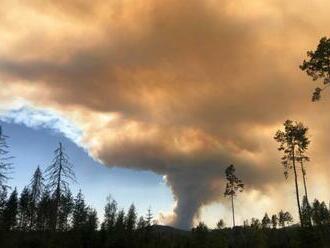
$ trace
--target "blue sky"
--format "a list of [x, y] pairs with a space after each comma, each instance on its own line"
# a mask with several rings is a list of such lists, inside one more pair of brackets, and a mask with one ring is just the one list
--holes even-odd
[[10, 186], [17, 187], [19, 191], [28, 183], [38, 164], [44, 170], [50, 163], [53, 157], [53, 152], [59, 142], [63, 143], [68, 154], [73, 164], [77, 179], [77, 183], [70, 185], [74, 194], [80, 189], [82, 190], [88, 203], [98, 211], [101, 220], [103, 216], [103, 209], [106, 197], [110, 194], [118, 203], [119, 207], [128, 208], [131, 203], [135, 204], [140, 215], [144, 215], [150, 205], [155, 215], [160, 211], [166, 212], [171, 210], [173, 201], [171, 193], [169, 189], [164, 182], [162, 177], [151, 172], [145, 171], [135, 171], [127, 169], [105, 166], [99, 163], [92, 158], [82, 149], [61, 134], [48, 128], [30, 128], [22, 124], [15, 124], [0, 121], [0, 124], [3, 128], [5, 134], [9, 136], [8, 143], [10, 147], [11, 154], [16, 157], [13, 160], [14, 166], [14, 170], [11, 176], [12, 178], [9, 182]]

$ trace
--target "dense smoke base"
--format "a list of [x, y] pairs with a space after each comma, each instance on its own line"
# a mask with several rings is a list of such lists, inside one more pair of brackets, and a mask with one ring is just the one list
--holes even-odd
[[[113, 1], [109, 4], [95, 0], [92, 5], [79, 0], [68, 3], [51, 2], [45, 3], [35, 0], [26, 5], [17, 6], [10, 1], [4, 1], [3, 21], [0, 25], [0, 38], [6, 38], [8, 46], [0, 46], [0, 83], [4, 90], [0, 92], [1, 100], [8, 104], [25, 99], [40, 107], [55, 109], [79, 126], [84, 134], [81, 140], [93, 156], [108, 165], [153, 171], [165, 176], [177, 202], [175, 213], [177, 226], [187, 228], [198, 214], [201, 207], [222, 198], [224, 170], [230, 163], [236, 164], [240, 176], [248, 186], [248, 190], [255, 189], [265, 193], [267, 186], [283, 181], [272, 136], [275, 128], [287, 118], [298, 118], [319, 131], [320, 138], [324, 129], [315, 116], [315, 107], [321, 112], [328, 102], [312, 107], [309, 101], [310, 91], [302, 82], [307, 80], [297, 69], [306, 49], [313, 46], [319, 37], [327, 31], [322, 23], [328, 23], [330, 18], [327, 11], [329, 4], [327, 0], [290, 2], [284, 1], [248, 1], [215, 1], [193, 0], [184, 2], [171, 0]], [[327, 127], [330, 119], [324, 118], [321, 123]], [[312, 14], [311, 9], [317, 11], [318, 15]], [[321, 158], [317, 164], [324, 164]]]

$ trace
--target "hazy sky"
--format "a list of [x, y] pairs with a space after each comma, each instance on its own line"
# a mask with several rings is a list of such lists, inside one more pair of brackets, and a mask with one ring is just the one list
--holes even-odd
[[[231, 162], [236, 165], [238, 174], [246, 184], [246, 190], [237, 200], [237, 213], [239, 221], [283, 208], [296, 214], [292, 177], [285, 181], [273, 137], [274, 133], [286, 119], [300, 120], [310, 128], [309, 134], [312, 141], [309, 154], [312, 160], [307, 167], [310, 198], [318, 197], [328, 202], [330, 194], [328, 160], [330, 118], [328, 110], [330, 94], [326, 94], [320, 103], [311, 103], [311, 91], [316, 85], [297, 68], [306, 55], [306, 51], [315, 47], [322, 36], [329, 35], [328, 31], [330, 1], [326, 0], [267, 0], [220, 0], [195, 0], [185, 1], [163, 0], [135, 0], [91, 1], [77, 0], [72, 1], [4, 0], [0, 9], [0, 108], [5, 126], [12, 139], [14, 152], [17, 157], [16, 176], [10, 183], [22, 185], [37, 163], [46, 164], [58, 140], [64, 139], [81, 179], [79, 187], [86, 191], [89, 200], [101, 208], [107, 193], [115, 195], [125, 208], [132, 200], [145, 209], [149, 205], [154, 206], [157, 215], [161, 210], [160, 222], [174, 224], [180, 227], [189, 227], [194, 220], [202, 219], [212, 226], [220, 216], [230, 222], [228, 201], [223, 197], [224, 185], [224, 170]], [[33, 142], [29, 142], [30, 154], [24, 150], [25, 135], [33, 137]], [[97, 163], [114, 168], [127, 168], [108, 170]]]

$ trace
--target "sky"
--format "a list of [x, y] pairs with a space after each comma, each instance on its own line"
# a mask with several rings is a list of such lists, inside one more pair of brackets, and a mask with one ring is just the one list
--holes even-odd
[[[309, 128], [311, 162], [307, 166], [307, 180], [311, 198], [329, 201], [329, 186], [328, 154], [330, 139], [327, 133], [330, 122], [328, 111], [330, 93], [324, 94], [322, 102], [311, 103], [311, 92], [318, 85], [298, 69], [308, 51], [315, 48], [320, 38], [329, 35], [328, 31], [330, 1], [326, 0], [295, 0], [291, 1], [277, 0], [235, 0], [194, 0], [188, 1], [158, 0], [68, 1], [4, 0], [0, 9], [0, 97], [0, 118], [7, 133], [11, 136], [12, 148], [15, 158], [15, 176], [10, 182], [22, 188], [37, 164], [46, 166], [57, 143], [62, 139], [75, 166], [79, 181], [75, 188], [82, 188], [88, 200], [101, 211], [107, 194], [112, 194], [125, 209], [134, 201], [142, 214], [151, 205], [159, 222], [187, 229], [201, 219], [213, 227], [217, 219], [222, 218], [230, 225], [230, 203], [223, 197], [224, 185], [224, 170], [230, 164], [235, 164], [238, 176], [246, 183], [246, 189], [236, 200], [238, 222], [251, 217], [261, 217], [266, 212], [273, 213], [282, 209], [291, 211], [297, 220], [292, 175], [286, 182], [280, 163], [280, 157], [273, 135], [286, 119], [301, 121]], [[27, 137], [31, 138], [26, 148]]]

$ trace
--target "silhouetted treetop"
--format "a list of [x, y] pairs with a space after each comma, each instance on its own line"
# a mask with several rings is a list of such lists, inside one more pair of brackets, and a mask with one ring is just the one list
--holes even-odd
[[330, 86], [330, 39], [326, 37], [322, 37], [315, 51], [308, 51], [307, 54], [308, 60], [304, 60], [300, 68], [301, 70], [306, 71], [307, 75], [311, 77], [315, 81], [318, 79], [323, 79], [324, 86], [315, 88], [315, 90], [313, 94], [312, 101], [316, 101], [320, 100], [321, 95], [321, 91]]

